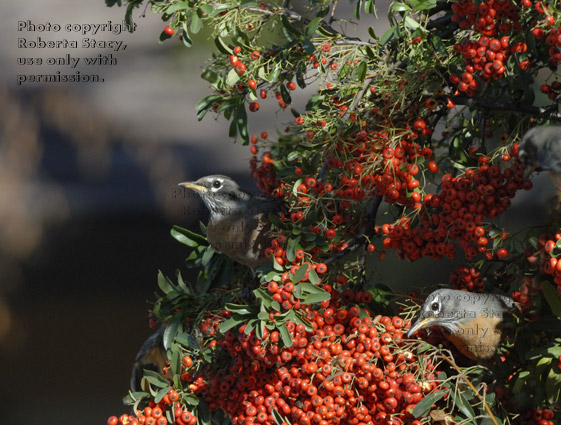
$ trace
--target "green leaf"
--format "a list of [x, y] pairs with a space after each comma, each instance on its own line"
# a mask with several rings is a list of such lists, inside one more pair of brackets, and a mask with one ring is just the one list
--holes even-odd
[[194, 350], [201, 351], [202, 349], [200, 345], [194, 336], [190, 334], [183, 332], [181, 332], [175, 335], [175, 342], [176, 342], [182, 346], [193, 349]]
[[211, 108], [218, 100], [222, 99], [222, 95], [209, 95], [204, 98], [196, 104], [196, 109], [198, 112], [197, 118], [200, 120], [202, 119], [210, 107]]
[[398, 2], [391, 4], [390, 12], [397, 13], [408, 11], [412, 10], [411, 9], [411, 7], [404, 3]]
[[159, 288], [161, 289], [164, 294], [168, 294], [174, 290], [175, 289], [169, 280], [165, 277], [161, 271], [158, 271], [158, 275], [157, 280]]
[[281, 21], [285, 29], [290, 33], [298, 37], [302, 35], [300, 31], [294, 27], [286, 15], [282, 14], [281, 17]]
[[291, 282], [295, 284], [296, 284], [301, 281], [304, 277], [308, 270], [309, 266], [308, 264], [301, 264], [295, 274], [291, 277]]
[[450, 391], [447, 390], [441, 390], [427, 395], [418, 403], [413, 411], [413, 416], [416, 418], [426, 415], [431, 409], [433, 404], [442, 398], [446, 394]]
[[418, 22], [409, 16], [407, 16], [404, 18], [404, 22], [407, 27], [414, 30], [418, 29], [422, 30], [423, 28]]
[[265, 323], [263, 320], [259, 320], [257, 323], [256, 329], [255, 330], [257, 338], [262, 339], [263, 339], [263, 336], [265, 327]]
[[197, 425], [211, 425], [211, 418], [210, 411], [207, 404], [201, 396], [199, 403], [197, 407], [197, 419], [198, 417]]
[[298, 235], [297, 237], [289, 239], [287, 246], [286, 253], [287, 258], [290, 262], [294, 261], [295, 257], [295, 252], [299, 247], [300, 238]]
[[179, 242], [193, 248], [197, 247], [200, 245], [207, 246], [208, 242], [205, 237], [182, 227], [174, 225], [170, 232], [171, 236]]
[[215, 38], [215, 44], [218, 49], [221, 53], [226, 54], [228, 55], [233, 54], [233, 50], [222, 40], [223, 39], [219, 36]]
[[228, 73], [226, 79], [226, 84], [231, 87], [235, 85], [240, 79], [239, 75], [236, 71], [236, 70], [232, 68]]
[[429, 10], [435, 7], [437, 3], [436, 0], [410, 0], [410, 3], [413, 8], [414, 9], [418, 11]]
[[282, 325], [278, 327], [279, 332], [282, 340], [285, 347], [291, 347], [293, 343], [289, 332], [285, 324], [282, 324]]
[[312, 37], [316, 32], [322, 19], [321, 17], [317, 17], [313, 19], [312, 19], [308, 25], [306, 27], [305, 33], [306, 37]]
[[317, 31], [322, 35], [326, 37], [332, 37], [336, 35], [336, 33], [331, 32], [329, 29], [322, 25], [320, 25]]
[[232, 120], [229, 127], [229, 137], [232, 138], [236, 138], [238, 133], [238, 129], [237, 125], [236, 120]]
[[375, 1], [373, 0], [367, 0], [365, 4], [365, 12], [374, 15], [377, 19], [377, 15], [375, 5]]
[[275, 409], [273, 409], [272, 408], [271, 413], [277, 425], [281, 425], [285, 422], [289, 423], [286, 419], [282, 417], [280, 413]]
[[234, 117], [237, 124], [238, 131], [240, 136], [242, 140], [242, 144], [245, 145], [249, 144], [249, 134], [247, 124], [247, 115], [244, 104], [241, 104], [238, 108]]
[[174, 343], [173, 343], [171, 347], [171, 353], [172, 351], [171, 360], [171, 366], [173, 374], [177, 375], [181, 373], [181, 366], [182, 368], [180, 355], [181, 353], [178, 344]]
[[179, 315], [175, 315], [165, 328], [163, 336], [163, 345], [165, 350], [169, 350], [175, 338], [178, 333], [180, 326], [181, 318]]
[[187, 47], [191, 47], [192, 45], [193, 44], [188, 32], [187, 28], [184, 27], [182, 31], [182, 35], [181, 40], [182, 38], [182, 43]]
[[126, 9], [125, 16], [125, 22], [130, 33], [131, 32], [132, 33], [134, 28], [134, 24], [132, 18], [132, 13], [135, 6], [134, 4], [129, 4]]
[[360, 63], [357, 69], [357, 77], [359, 81], [364, 81], [364, 80], [366, 76], [367, 68], [367, 63], [363, 61], [363, 62]]
[[316, 285], [320, 282], [319, 276], [317, 275], [316, 271], [312, 268], [310, 268], [309, 273], [309, 280], [311, 284]]
[[284, 85], [281, 85], [280, 87], [281, 97], [282, 95], [282, 100], [288, 105], [292, 103], [292, 100], [290, 95], [287, 89]]
[[248, 321], [245, 328], [244, 329], [244, 334], [248, 335], [254, 330], [258, 323], [260, 323], [260, 320], [256, 319], [253, 319]]
[[156, 372], [149, 370], [145, 370], [143, 371], [144, 375], [142, 379], [148, 381], [150, 384], [155, 386], [159, 388], [165, 388], [169, 386], [169, 382], [162, 377]]
[[197, 10], [192, 16], [191, 20], [190, 29], [193, 34], [197, 34], [200, 30], [202, 25], [202, 14], [200, 10]]
[[360, 19], [360, 15], [362, 7], [362, 4], [364, 0], [358, 0], [354, 8], [354, 17], [358, 20]]
[[200, 10], [205, 14], [208, 16], [214, 16], [215, 12], [215, 8], [208, 4], [204, 4], [200, 6]]
[[555, 368], [551, 368], [546, 381], [546, 393], [549, 404], [555, 404], [559, 401], [561, 394], [561, 373], [555, 371]]
[[170, 5], [165, 9], [165, 13], [169, 15], [170, 15], [180, 10], [183, 10], [190, 9], [190, 7], [189, 3], [184, 1], [181, 1]]
[[466, 418], [473, 418], [476, 416], [474, 411], [466, 397], [462, 392], [461, 393], [460, 391], [455, 399], [456, 405], [461, 412], [463, 413]]
[[390, 27], [389, 29], [385, 31], [380, 40], [380, 43], [383, 45], [387, 44], [393, 36], [396, 29], [395, 27]]
[[219, 332], [223, 333], [223, 334], [232, 328], [246, 321], [242, 317], [233, 315], [227, 320], [221, 323], [218, 327]]
[[436, 36], [432, 36], [430, 39], [432, 45], [437, 52], [442, 56], [446, 56], [447, 53], [446, 48], [440, 37]]
[[551, 283], [547, 281], [542, 281], [542, 288], [544, 296], [552, 312], [556, 316], [561, 317], [561, 294], [555, 289]]
[[272, 83], [276, 82], [278, 79], [282, 70], [282, 66], [280, 63], [276, 63], [274, 68], [272, 72], [268, 75], [268, 77], [266, 80], [267, 82]]
[[202, 78], [210, 83], [214, 86], [215, 86], [222, 81], [222, 77], [217, 73], [211, 69], [207, 68], [205, 68], [201, 74], [201, 78]]

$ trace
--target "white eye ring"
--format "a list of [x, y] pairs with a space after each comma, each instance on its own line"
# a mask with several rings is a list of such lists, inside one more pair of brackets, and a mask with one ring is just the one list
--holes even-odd
[[219, 180], [214, 180], [212, 184], [213, 188], [213, 190], [216, 190], [221, 188], [222, 186], [222, 182]]

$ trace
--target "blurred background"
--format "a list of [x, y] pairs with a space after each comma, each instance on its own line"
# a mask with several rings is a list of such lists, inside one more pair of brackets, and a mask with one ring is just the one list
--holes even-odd
[[[18, 22], [71, 24], [122, 22], [124, 8], [107, 8], [102, 0], [24, 0], [0, 3], [0, 245], [0, 425], [103, 424], [110, 415], [128, 412], [120, 400], [127, 393], [131, 366], [139, 346], [150, 334], [146, 312], [155, 298], [157, 269], [171, 276], [183, 263], [188, 251], [168, 235], [173, 223], [197, 229], [198, 214], [185, 214], [186, 208], [203, 209], [197, 197], [183, 197], [176, 183], [215, 173], [230, 175], [249, 191], [256, 190], [248, 170], [249, 149], [228, 139], [228, 123], [209, 114], [201, 123], [196, 120], [195, 104], [210, 92], [205, 82], [198, 77], [213, 45], [202, 33], [192, 49], [185, 49], [175, 38], [159, 46], [157, 39], [166, 24], [149, 11], [141, 18], [142, 9], [135, 10], [137, 32], [117, 35], [106, 32], [90, 35], [63, 32], [18, 32]], [[102, 83], [15, 84], [17, 74], [74, 73], [67, 67], [17, 65], [20, 57], [63, 57], [68, 53], [77, 58], [112, 53], [119, 63], [114, 66], [75, 68], [84, 74], [100, 74], [106, 81]], [[375, 270], [373, 279], [403, 288], [446, 280], [452, 263], [435, 268], [432, 261], [400, 265], [399, 276], [391, 258]], [[118, 53], [103, 49], [20, 49], [17, 41], [21, 36], [30, 40], [80, 40], [85, 36], [99, 40], [122, 40], [128, 47]], [[280, 130], [293, 116], [277, 112], [272, 99], [269, 108], [265, 104], [249, 123], [252, 134]], [[525, 194], [512, 214], [517, 221], [524, 222], [530, 198]], [[531, 196], [546, 199], [550, 183], [545, 182], [543, 189], [534, 190]], [[382, 34], [387, 24], [378, 23], [375, 32]]]

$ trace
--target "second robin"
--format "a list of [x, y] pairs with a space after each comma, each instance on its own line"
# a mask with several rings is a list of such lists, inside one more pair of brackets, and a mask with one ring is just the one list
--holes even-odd
[[201, 196], [203, 202], [210, 212], [210, 216], [207, 227], [207, 240], [214, 250], [224, 253], [235, 261], [253, 268], [265, 265], [269, 261], [265, 254], [265, 250], [270, 246], [271, 239], [269, 235], [271, 224], [268, 214], [278, 214], [283, 208], [282, 202], [276, 199], [253, 195], [241, 189], [237, 183], [229, 177], [221, 175], [210, 175], [199, 179], [193, 182], [184, 182], [179, 185], [195, 191]]
[[511, 298], [500, 295], [480, 293], [473, 293], [464, 291], [448, 289], [438, 289], [428, 296], [421, 309], [419, 318], [412, 326], [408, 333], [408, 337], [412, 336], [418, 330], [435, 326], [441, 327], [447, 331], [447, 337], [458, 349], [461, 353], [473, 360], [480, 361], [490, 359], [495, 353], [501, 341], [502, 330], [504, 315], [515, 305]]
[[145, 369], [151, 370], [157, 372], [163, 376], [164, 374], [164, 368], [168, 360], [163, 344], [163, 337], [165, 326], [162, 326], [144, 342], [138, 352], [133, 366], [130, 383], [130, 387], [132, 391], [144, 391], [149, 392], [147, 387], [142, 388], [142, 379]]

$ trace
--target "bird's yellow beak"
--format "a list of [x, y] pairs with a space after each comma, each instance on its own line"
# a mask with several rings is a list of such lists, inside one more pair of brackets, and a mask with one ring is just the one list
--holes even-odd
[[417, 320], [410, 329], [407, 335], [408, 338], [412, 336], [415, 332], [424, 328], [430, 327], [433, 323], [435, 319], [434, 317], [430, 317], [426, 318]]
[[195, 183], [191, 182], [181, 182], [183, 183], [179, 183], [178, 185], [195, 191], [200, 193], [204, 193], [208, 192], [208, 190], [205, 186], [199, 185]]

